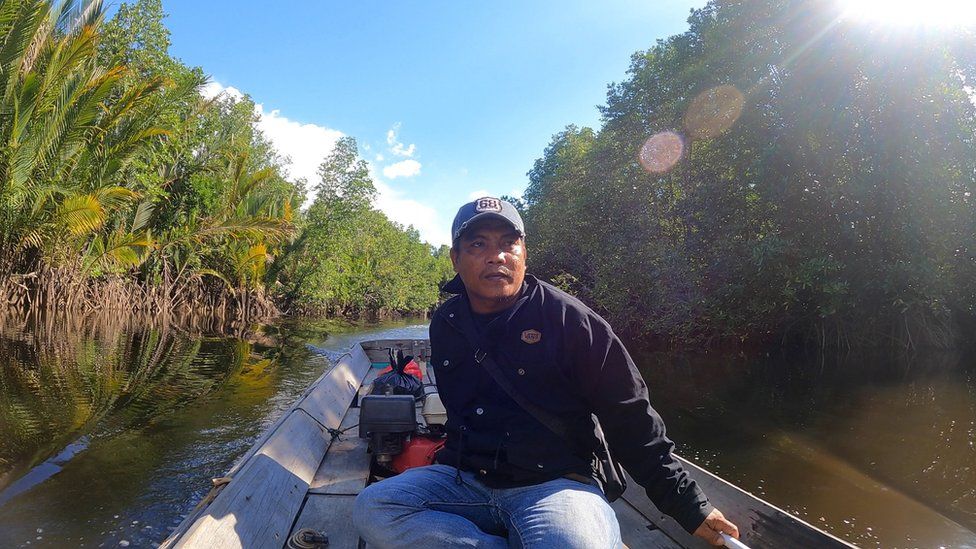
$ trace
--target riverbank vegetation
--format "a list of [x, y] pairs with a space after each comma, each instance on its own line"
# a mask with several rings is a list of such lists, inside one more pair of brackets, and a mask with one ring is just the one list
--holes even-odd
[[892, 28], [841, 18], [838, 3], [815, 0], [771, 0], [712, 2], [691, 13], [689, 30], [633, 55], [627, 80], [610, 86], [599, 130], [570, 126], [556, 135], [532, 170], [523, 202], [534, 271], [563, 285], [611, 317], [614, 326], [632, 336], [668, 345], [814, 344], [820, 347], [880, 346], [906, 349], [955, 346], [976, 327], [976, 120], [971, 87], [976, 79], [976, 50], [971, 32], [949, 29]]
[[[207, 79], [201, 68], [189, 67], [168, 54], [169, 41], [160, 0], [143, 0], [123, 6], [106, 23], [101, 2], [59, 3], [37, 0], [3, 0], [0, 4], [0, 303], [23, 313], [114, 311], [153, 314], [202, 314], [230, 320], [254, 319], [292, 310], [348, 314], [426, 311], [436, 303], [447, 257], [421, 241], [416, 231], [396, 225], [369, 205], [375, 191], [350, 138], [323, 164], [320, 181], [292, 181], [287, 174], [287, 163], [256, 128], [254, 103], [248, 98], [204, 97], [201, 92]], [[307, 187], [317, 192], [309, 211], [302, 209]]]

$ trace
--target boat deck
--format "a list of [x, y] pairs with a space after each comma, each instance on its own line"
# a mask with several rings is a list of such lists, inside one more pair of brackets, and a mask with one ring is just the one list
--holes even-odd
[[[358, 393], [364, 393], [379, 370], [370, 366], [374, 362], [385, 362], [391, 347], [416, 357], [424, 370], [430, 351], [426, 340], [378, 340], [357, 345], [332, 368], [310, 386], [308, 390], [230, 471], [211, 493], [163, 543], [161, 547], [284, 547], [293, 534], [307, 528], [328, 535], [330, 548], [365, 547], [351, 523], [354, 497], [372, 480], [365, 440], [358, 438]], [[741, 528], [742, 541], [754, 547], [852, 547], [846, 543], [803, 522], [686, 461], [682, 461], [717, 506]], [[708, 548], [709, 544], [684, 532], [673, 520], [657, 511], [632, 479], [624, 495], [612, 504], [620, 524], [623, 541], [628, 547], [667, 548]], [[338, 437], [331, 436], [329, 429], [350, 429]], [[431, 373], [425, 371], [425, 383], [432, 382]]]

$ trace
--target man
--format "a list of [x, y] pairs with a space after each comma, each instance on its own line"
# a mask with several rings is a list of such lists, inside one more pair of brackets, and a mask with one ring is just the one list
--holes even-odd
[[[356, 500], [355, 523], [369, 547], [618, 547], [622, 543], [615, 515], [604, 496], [592, 457], [578, 448], [599, 448], [600, 430], [592, 419], [596, 416], [612, 452], [660, 510], [673, 516], [685, 529], [719, 546], [722, 532], [738, 537], [738, 529], [713, 507], [671, 454], [673, 444], [665, 435], [664, 423], [649, 403], [647, 389], [629, 354], [604, 320], [575, 298], [527, 274], [524, 223], [509, 202], [485, 197], [460, 207], [453, 224], [451, 258], [457, 276], [444, 290], [458, 294], [435, 311], [430, 328], [431, 358], [441, 398], [448, 412], [447, 442], [435, 465], [415, 469], [367, 487]], [[567, 440], [517, 404], [510, 395], [512, 388], [533, 404], [573, 425], [574, 441]], [[512, 387], [507, 392], [485, 368], [483, 354], [490, 355]]]

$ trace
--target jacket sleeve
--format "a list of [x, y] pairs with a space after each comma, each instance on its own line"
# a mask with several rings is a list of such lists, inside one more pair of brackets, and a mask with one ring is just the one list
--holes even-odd
[[599, 419], [613, 457], [621, 463], [634, 480], [645, 488], [647, 495], [660, 511], [671, 516], [688, 532], [694, 532], [713, 509], [706, 496], [672, 454], [674, 443], [666, 437], [664, 421], [650, 404], [647, 386], [626, 349], [604, 320], [593, 313], [577, 317], [576, 329], [580, 331], [570, 338], [569, 347], [571, 360], [580, 390]]

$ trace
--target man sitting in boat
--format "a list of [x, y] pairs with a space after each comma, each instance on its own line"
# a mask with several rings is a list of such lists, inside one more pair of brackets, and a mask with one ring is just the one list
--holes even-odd
[[521, 217], [511, 203], [487, 196], [462, 206], [453, 221], [451, 258], [457, 275], [444, 289], [457, 295], [437, 309], [430, 324], [431, 360], [441, 398], [448, 412], [446, 445], [437, 455], [437, 464], [413, 469], [369, 486], [357, 497], [354, 516], [360, 534], [370, 547], [621, 547], [620, 527], [606, 496], [619, 496], [612, 469], [598, 458], [606, 458], [605, 447], [621, 463], [659, 509], [673, 517], [681, 526], [715, 545], [722, 545], [722, 531], [738, 538], [738, 529], [714, 507], [672, 454], [673, 442], [666, 437], [664, 422], [650, 404], [647, 388], [630, 355], [605, 321], [581, 301], [526, 273], [525, 231]]

